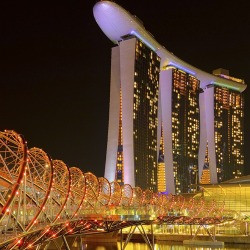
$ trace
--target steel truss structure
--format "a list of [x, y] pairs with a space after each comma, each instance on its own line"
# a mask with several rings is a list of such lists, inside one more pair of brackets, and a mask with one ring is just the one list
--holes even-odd
[[223, 207], [219, 207], [213, 202], [207, 202], [202, 199], [185, 199], [181, 196], [177, 196], [154, 193], [149, 190], [143, 190], [139, 187], [132, 187], [128, 184], [122, 185], [116, 182], [110, 182], [104, 177], [97, 177], [90, 172], [84, 173], [77, 167], [68, 167], [62, 160], [52, 160], [48, 154], [41, 149], [37, 148], [28, 149], [24, 137], [14, 131], [0, 131], [0, 249], [27, 249], [53, 239], [63, 236], [65, 241], [65, 236], [111, 232], [133, 226], [138, 227], [155, 223], [184, 224], [217, 224], [228, 218], [223, 217]]

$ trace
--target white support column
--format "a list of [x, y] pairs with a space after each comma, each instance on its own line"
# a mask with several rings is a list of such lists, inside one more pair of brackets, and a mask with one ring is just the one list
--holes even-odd
[[117, 156], [118, 141], [119, 129], [119, 122], [120, 100], [120, 60], [119, 47], [115, 47], [112, 49], [111, 64], [111, 73], [110, 96], [109, 120], [108, 138], [107, 147], [106, 159], [105, 172], [104, 177], [108, 179], [111, 182], [115, 180], [115, 176]]
[[165, 146], [164, 156], [165, 168], [166, 186], [166, 190], [168, 193], [175, 194], [174, 173], [173, 165], [172, 134], [172, 71], [170, 68], [169, 70], [161, 71], [160, 76], [160, 93], [161, 107], [163, 126], [164, 148]]
[[135, 54], [136, 38], [131, 39], [120, 42], [120, 70], [122, 93], [122, 116], [123, 138], [123, 145], [124, 167], [124, 183], [129, 184], [133, 187], [135, 186], [135, 180], [134, 157], [134, 151], [133, 128], [133, 120], [134, 88], [134, 80]]
[[214, 120], [214, 89], [212, 86], [211, 88], [207, 88], [204, 90], [205, 96], [206, 122], [207, 134], [208, 144], [209, 164], [210, 176], [211, 184], [215, 184], [218, 183], [217, 173], [216, 162], [215, 143], [215, 136], [214, 125], [215, 127]]

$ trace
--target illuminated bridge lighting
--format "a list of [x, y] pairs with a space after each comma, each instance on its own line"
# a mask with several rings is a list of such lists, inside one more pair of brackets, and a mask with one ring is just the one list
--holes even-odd
[[68, 167], [62, 160], [51, 160], [48, 154], [38, 148], [29, 149], [23, 137], [14, 131], [5, 131], [0, 133], [0, 221], [0, 249], [10, 250], [14, 248], [25, 249], [62, 236], [78, 234], [111, 232], [135, 225], [150, 225], [154, 223], [177, 223], [197, 224], [201, 219], [214, 222], [211, 218], [211, 214], [216, 214], [216, 220], [221, 222], [223, 218], [222, 214], [223, 208], [215, 205], [213, 201], [206, 202], [201, 199], [195, 200], [169, 194], [154, 193], [148, 189], [143, 190], [139, 187], [133, 187], [128, 184], [121, 185], [117, 182], [110, 182], [102, 176], [98, 178], [90, 172], [84, 173], [77, 167]]

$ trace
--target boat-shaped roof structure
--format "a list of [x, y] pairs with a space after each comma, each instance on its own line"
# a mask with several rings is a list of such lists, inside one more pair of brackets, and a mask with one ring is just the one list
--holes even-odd
[[214, 75], [201, 70], [193, 66], [182, 60], [169, 51], [163, 46], [159, 43], [156, 40], [150, 32], [146, 30], [141, 20], [136, 17], [119, 5], [112, 1], [107, 1], [103, 0], [105, 1], [100, 1], [95, 4], [93, 9], [93, 13], [96, 21], [106, 36], [112, 41], [116, 44], [125, 39], [129, 36], [134, 36], [139, 39], [154, 51], [156, 52], [161, 59], [161, 71], [168, 67], [175, 67], [180, 69], [196, 77], [200, 80], [200, 87], [205, 88], [208, 86], [215, 85], [228, 88], [239, 92], [243, 92], [247, 86], [244, 82], [236, 81], [220, 77]]

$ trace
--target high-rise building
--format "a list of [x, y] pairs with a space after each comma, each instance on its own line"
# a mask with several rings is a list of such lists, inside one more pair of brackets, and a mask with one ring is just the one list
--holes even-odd
[[[243, 94], [231, 87], [216, 85], [208, 85], [201, 94], [202, 99], [204, 95], [208, 99], [209, 105], [213, 107], [213, 116], [210, 116], [211, 129], [213, 132], [209, 141], [211, 141], [213, 137], [214, 142], [206, 152], [206, 157], [209, 157], [209, 161], [204, 160], [209, 164], [210, 161], [215, 162], [218, 182], [220, 182], [234, 178], [240, 178], [244, 173], [243, 167], [244, 165], [244, 154], [243, 150], [244, 140], [244, 129], [243, 125], [244, 113], [244, 99]], [[230, 77], [228, 71], [221, 69], [213, 70], [213, 74], [214, 74], [223, 78], [232, 79], [230, 80], [244, 84], [243, 80]], [[211, 157], [209, 152], [215, 152]], [[204, 115], [208, 112], [206, 109]]]
[[157, 191], [157, 138], [158, 116], [158, 101], [159, 83], [160, 59], [157, 54], [149, 48], [137, 38], [131, 36], [120, 42], [119, 46], [112, 48], [112, 58], [110, 98], [110, 112], [109, 131], [105, 175], [110, 180], [116, 180], [121, 183], [127, 183], [139, 186], [145, 189], [147, 188], [153, 191]]
[[[191, 192], [192, 190], [191, 184], [197, 184], [197, 178], [196, 174], [198, 170], [198, 161], [199, 139], [199, 81], [193, 76], [179, 69], [172, 69], [172, 106], [172, 143], [173, 165], [175, 181], [175, 188], [177, 193], [184, 192]], [[164, 93], [162, 93], [162, 100], [164, 97]], [[163, 81], [162, 84], [166, 84]]]
[[183, 61], [175, 56], [158, 43], [152, 35], [145, 28], [140, 20], [112, 1], [99, 1], [94, 7], [94, 15], [98, 24], [110, 40], [118, 46], [112, 48], [109, 126], [105, 176], [110, 181], [115, 180], [155, 191], [174, 193], [193, 192], [199, 183], [217, 183], [224, 180], [242, 175], [244, 162], [243, 147], [244, 142], [243, 121], [244, 100], [242, 94], [246, 87], [243, 81], [215, 71], [214, 74], [207, 73]]
[[162, 125], [161, 140], [160, 147], [161, 157], [164, 161], [158, 161], [159, 173], [159, 178], [164, 162], [165, 172], [165, 187], [170, 184], [175, 187], [174, 190], [176, 193], [185, 192], [192, 192], [195, 184], [198, 182], [198, 162], [199, 140], [199, 86], [200, 84], [198, 79], [193, 75], [182, 70], [172, 66], [169, 66], [162, 69], [160, 76], [160, 87], [159, 110], [159, 121]]

